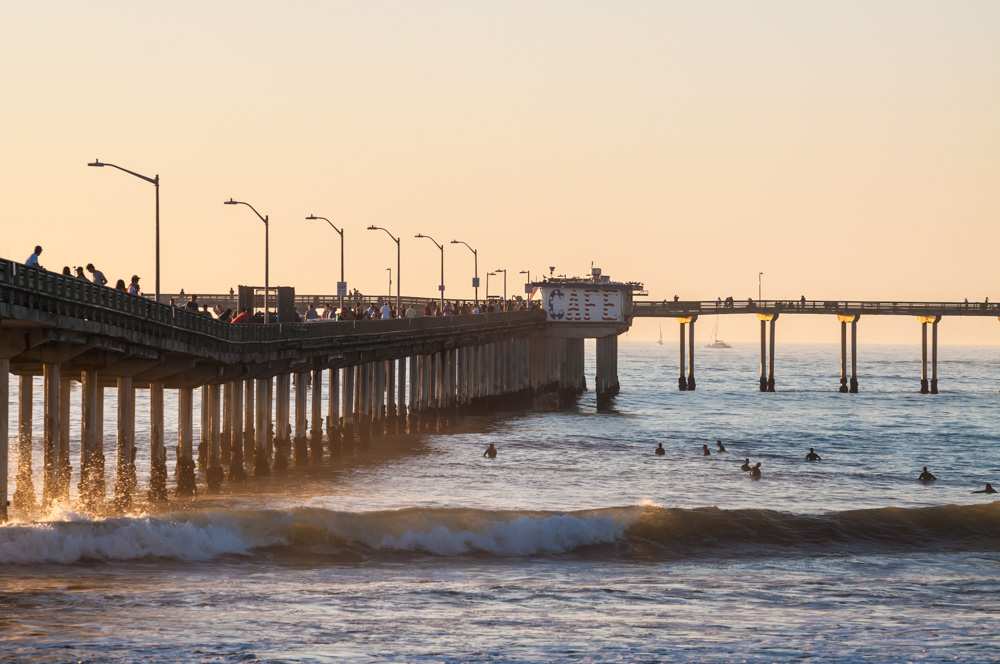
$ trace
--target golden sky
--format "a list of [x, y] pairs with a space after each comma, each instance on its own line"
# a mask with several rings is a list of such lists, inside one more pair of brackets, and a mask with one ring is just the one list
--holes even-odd
[[[153, 187], [120, 173], [85, 167], [95, 157], [162, 177], [163, 289], [208, 292], [263, 279], [263, 227], [247, 209], [221, 205], [230, 196], [249, 201], [271, 217], [271, 283], [294, 285], [301, 292], [333, 292], [339, 268], [336, 235], [324, 225], [302, 219], [312, 211], [347, 226], [347, 281], [364, 292], [382, 291], [395, 254], [388, 237], [363, 230], [371, 223], [403, 235], [403, 291], [436, 295], [438, 251], [414, 233], [466, 240], [480, 249], [480, 272], [506, 266], [512, 293], [520, 270], [585, 273], [594, 260], [615, 278], [644, 281], [655, 298], [756, 297], [758, 271], [765, 271], [765, 296], [797, 298], [1000, 300], [995, 280], [1000, 231], [1000, 2], [855, 2], [191, 2], [145, 3], [100, 1], [5, 4], [0, 22], [2, 255], [23, 261], [35, 243], [44, 244], [43, 264], [52, 269], [94, 262], [112, 279], [138, 273], [153, 290]], [[1000, 321], [985, 319], [942, 323], [942, 343], [1000, 343]], [[824, 317], [780, 323], [783, 341], [838, 341], [837, 323]], [[913, 320], [865, 319], [865, 341], [916, 342], [920, 330]], [[471, 297], [471, 254], [449, 245], [446, 255], [447, 295]], [[755, 339], [755, 321], [726, 323], [730, 340]], [[656, 322], [643, 322], [631, 337], [656, 337]]]

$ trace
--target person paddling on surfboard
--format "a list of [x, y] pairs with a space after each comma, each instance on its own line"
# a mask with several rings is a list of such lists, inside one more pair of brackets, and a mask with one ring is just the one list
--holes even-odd
[[984, 489], [971, 492], [974, 494], [996, 494], [997, 492], [993, 487], [991, 483], [986, 483]]
[[484, 452], [483, 456], [490, 459], [495, 459], [497, 456], [497, 450], [494, 444], [490, 443], [488, 447]]
[[749, 458], [746, 458], [744, 462], [741, 467], [741, 471], [746, 472], [750, 472], [752, 467], [751, 467]]
[[815, 452], [814, 448], [809, 448], [809, 452], [805, 458], [808, 461], [820, 461], [822, 457]]
[[662, 445], [662, 443], [658, 443], [658, 444], [654, 452], [656, 456], [664, 456], [665, 454], [665, 450]]
[[926, 466], [924, 466], [922, 471], [918, 478], [919, 481], [924, 482], [932, 482], [937, 480], [936, 476], [929, 472]]

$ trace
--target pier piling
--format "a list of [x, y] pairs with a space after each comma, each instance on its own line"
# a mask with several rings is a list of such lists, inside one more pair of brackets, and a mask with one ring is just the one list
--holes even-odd
[[196, 485], [195, 466], [193, 456], [193, 388], [185, 386], [178, 389], [178, 441], [176, 449], [176, 462], [175, 471], [176, 495], [182, 497], [192, 497], [196, 491]]

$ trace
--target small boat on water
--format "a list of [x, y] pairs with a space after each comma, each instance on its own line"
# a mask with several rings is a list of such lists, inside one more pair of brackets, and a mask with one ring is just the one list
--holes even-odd
[[715, 326], [714, 341], [711, 343], [706, 345], [707, 348], [720, 349], [728, 349], [732, 347], [724, 341], [719, 339], [718, 332], [719, 322], [719, 318], [717, 315], [715, 321]]

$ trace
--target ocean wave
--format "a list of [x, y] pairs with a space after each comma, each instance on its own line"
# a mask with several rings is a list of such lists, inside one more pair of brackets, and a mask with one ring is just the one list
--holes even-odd
[[947, 549], [1000, 550], [1000, 502], [985, 505], [866, 509], [816, 514], [798, 514], [757, 509], [725, 510], [716, 508], [676, 509], [645, 505], [565, 512], [479, 510], [475, 509], [415, 508], [376, 512], [341, 512], [316, 508], [284, 510], [205, 510], [137, 517], [61, 520], [32, 523], [15, 523], [0, 527], [0, 564], [74, 563], [84, 561], [118, 561], [158, 558], [201, 562], [222, 557], [291, 556], [322, 562], [414, 555], [437, 557], [471, 556], [520, 557], [577, 555], [627, 559], [670, 559], [701, 555], [722, 556], [855, 552], [891, 549], [934, 550]]

